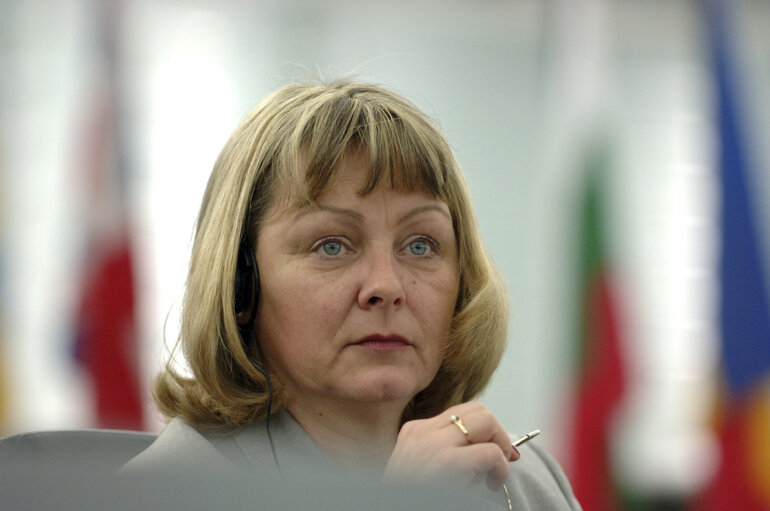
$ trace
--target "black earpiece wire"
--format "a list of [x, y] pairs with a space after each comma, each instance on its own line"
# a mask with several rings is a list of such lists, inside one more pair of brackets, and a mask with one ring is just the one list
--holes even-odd
[[[273, 441], [273, 436], [270, 431], [270, 417], [273, 411], [273, 383], [270, 379], [270, 375], [258, 364], [253, 359], [246, 349], [246, 356], [251, 364], [265, 379], [267, 386], [267, 417], [265, 417], [265, 431], [267, 434], [267, 440], [270, 444], [270, 451], [273, 455], [273, 461], [275, 461], [275, 466], [278, 470], [278, 473], [281, 473], [281, 465], [278, 459], [278, 455], [275, 450], [275, 444]], [[250, 340], [255, 341], [254, 327], [253, 323], [248, 326], [246, 333], [242, 331]], [[244, 348], [248, 347], [244, 341]], [[255, 342], [251, 345], [257, 345]]]
[[268, 389], [268, 396], [267, 415], [265, 421], [265, 428], [274, 461], [279, 473], [282, 473], [281, 468], [276, 451], [270, 428], [270, 422], [272, 410], [273, 398], [273, 388], [271, 380], [267, 372], [252, 359], [253, 358], [247, 354], [248, 360], [256, 370], [262, 374], [266, 381]]
[[[265, 427], [272, 454], [276, 467], [280, 474], [281, 470], [270, 428], [270, 422], [274, 397], [273, 385], [271, 379], [266, 371], [250, 356], [249, 351], [250, 346], [257, 346], [254, 324], [259, 296], [259, 277], [258, 268], [253, 250], [248, 242], [242, 240], [239, 247], [238, 260], [235, 279], [235, 312], [243, 348], [249, 362], [265, 379], [268, 390], [268, 397], [267, 414], [265, 420]], [[243, 296], [244, 293], [250, 294], [248, 297]], [[249, 316], [242, 316], [245, 312]]]

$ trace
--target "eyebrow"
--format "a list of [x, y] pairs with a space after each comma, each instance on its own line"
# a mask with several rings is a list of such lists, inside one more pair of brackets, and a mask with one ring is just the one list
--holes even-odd
[[437, 204], [428, 205], [415, 208], [409, 211], [405, 214], [399, 219], [398, 224], [401, 224], [407, 221], [413, 217], [427, 211], [436, 211], [451, 220], [451, 215]]
[[[316, 211], [323, 211], [341, 215], [348, 217], [359, 222], [363, 221], [363, 215], [356, 211], [346, 208], [341, 208], [333, 206], [326, 206], [314, 204], [314, 205], [301, 208], [295, 213], [295, 221], [306, 215]], [[422, 213], [429, 211], [435, 211], [441, 214], [451, 220], [451, 215], [437, 204], [432, 204], [413, 208], [400, 217], [397, 224], [402, 224], [414, 217]]]

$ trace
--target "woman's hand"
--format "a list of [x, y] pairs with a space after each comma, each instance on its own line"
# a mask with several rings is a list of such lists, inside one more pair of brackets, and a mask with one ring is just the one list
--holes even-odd
[[[503, 426], [485, 406], [477, 402], [468, 402], [450, 408], [437, 416], [427, 419], [409, 421], [403, 425], [398, 435], [395, 447], [385, 470], [385, 481], [411, 481], [416, 478], [438, 480], [461, 481], [469, 486], [484, 479], [491, 490], [499, 490], [510, 475], [508, 463], [519, 459], [520, 455], [513, 445]], [[451, 419], [459, 417], [459, 424]], [[467, 429], [467, 435], [462, 431]]]

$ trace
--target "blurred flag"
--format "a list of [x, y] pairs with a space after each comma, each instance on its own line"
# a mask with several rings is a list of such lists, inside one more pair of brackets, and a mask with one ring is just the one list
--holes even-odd
[[0, 436], [5, 429], [8, 412], [7, 388], [6, 383], [5, 365], [6, 361], [5, 359], [3, 341], [0, 341]]
[[[5, 336], [0, 334], [0, 436], [7, 425], [7, 418], [9, 414], [8, 385], [7, 386], [8, 375], [6, 374], [5, 343]], [[4, 278], [6, 267], [4, 257], [0, 257], [0, 286], [5, 282]], [[0, 254], [4, 253], [5, 243], [0, 248]], [[2, 331], [3, 322], [0, 326], [0, 332]], [[4, 236], [1, 241], [5, 241]], [[4, 219], [0, 218], [0, 222]], [[4, 232], [1, 228], [0, 232]], [[6, 309], [3, 306], [3, 311]]]
[[8, 390], [7, 388], [6, 381], [7, 377], [5, 373], [5, 367], [6, 359], [5, 361], [3, 342], [0, 340], [0, 436], [2, 436], [3, 432], [7, 426], [6, 421], [7, 423], [8, 409], [9, 407], [7, 395]]
[[88, 267], [82, 293], [78, 322], [77, 357], [89, 373], [93, 386], [97, 426], [103, 428], [132, 429], [141, 430], [144, 426], [141, 394], [139, 386], [135, 316], [134, 280], [130, 245], [127, 235], [124, 231], [105, 238], [99, 238], [93, 243], [87, 260]]
[[570, 436], [571, 454], [567, 464], [569, 476], [576, 496], [585, 510], [606, 511], [620, 509], [620, 496], [612, 471], [610, 455], [611, 424], [624, 392], [625, 379], [620, 347], [617, 295], [613, 291], [608, 262], [608, 249], [604, 223], [606, 218], [603, 208], [603, 180], [609, 167], [609, 154], [604, 146], [599, 145], [589, 149], [580, 208], [578, 232], [580, 236], [580, 247], [576, 258], [579, 262], [577, 337], [578, 338], [574, 428]]
[[105, 2], [100, 5], [103, 10], [98, 29], [101, 37], [95, 47], [103, 51], [97, 63], [95, 91], [87, 108], [90, 114], [85, 132], [85, 146], [82, 169], [86, 174], [87, 205], [85, 223], [88, 229], [80, 307], [77, 326], [76, 356], [90, 376], [93, 385], [94, 407], [98, 427], [109, 428], [142, 429], [144, 425], [141, 390], [139, 386], [138, 345], [135, 312], [134, 273], [127, 207], [125, 141], [121, 130], [116, 48], [117, 2]]
[[731, 3], [713, 0], [705, 3], [712, 54], [712, 63], [717, 104], [720, 151], [718, 163], [722, 187], [722, 236], [720, 270], [720, 317], [722, 344], [722, 393], [716, 413], [716, 430], [720, 440], [720, 465], [712, 483], [694, 504], [693, 509], [707, 511], [739, 509], [743, 511], [770, 511], [770, 314], [767, 290], [768, 282], [764, 263], [767, 259], [759, 233], [756, 212], [752, 207], [755, 189], [750, 185], [752, 170], [749, 138], [744, 131], [745, 121], [741, 114], [740, 76], [737, 61], [731, 47], [735, 39], [729, 27], [732, 20]]

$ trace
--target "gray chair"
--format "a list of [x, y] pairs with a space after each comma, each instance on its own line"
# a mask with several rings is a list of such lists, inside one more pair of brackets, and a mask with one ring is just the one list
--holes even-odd
[[157, 436], [148, 433], [102, 430], [82, 430], [27, 433], [0, 439], [0, 511], [143, 511], [148, 510], [181, 511], [226, 509], [230, 511], [292, 511], [296, 509], [347, 511], [370, 510], [374, 511], [440, 509], [448, 511], [474, 509], [465, 493], [460, 494], [443, 487], [440, 492], [414, 487], [399, 488], [395, 492], [386, 486], [366, 483], [364, 479], [352, 481], [333, 477], [334, 470], [316, 477], [284, 480], [273, 475], [240, 470], [206, 473], [180, 471], [115, 474], [120, 467], [152, 443]]
[[33, 467], [40, 462], [43, 466], [60, 465], [69, 469], [86, 466], [91, 470], [116, 470], [151, 444], [156, 438], [155, 434], [131, 431], [111, 430], [66, 430], [25, 433], [0, 439], [0, 471], [18, 464]]
[[145, 506], [133, 506], [135, 496], [132, 489], [118, 483], [116, 472], [124, 464], [150, 445], [157, 438], [154, 434], [129, 431], [105, 430], [72, 430], [25, 433], [0, 439], [0, 509], [13, 511], [42, 510], [140, 509]]

